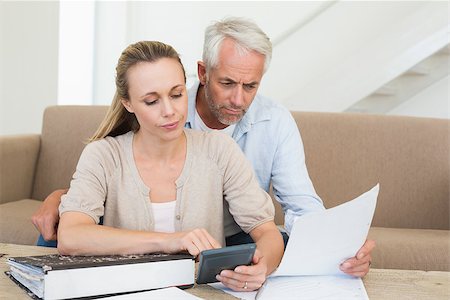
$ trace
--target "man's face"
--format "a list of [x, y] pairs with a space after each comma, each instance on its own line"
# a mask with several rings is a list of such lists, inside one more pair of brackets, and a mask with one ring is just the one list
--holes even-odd
[[200, 78], [204, 86], [205, 98], [210, 111], [219, 122], [225, 125], [231, 125], [236, 123], [241, 120], [251, 104], [256, 94], [263, 75], [265, 58], [263, 55], [253, 51], [245, 54], [240, 54], [235, 48], [233, 41], [227, 39], [223, 41], [219, 55], [219, 60], [217, 66], [211, 69]]

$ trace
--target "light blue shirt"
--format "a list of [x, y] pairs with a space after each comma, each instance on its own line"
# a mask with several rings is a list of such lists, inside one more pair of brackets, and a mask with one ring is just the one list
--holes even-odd
[[[271, 183], [276, 200], [281, 204], [285, 215], [285, 230], [290, 233], [295, 218], [307, 213], [324, 209], [322, 201], [315, 191], [306, 167], [304, 149], [300, 134], [294, 119], [288, 109], [274, 101], [257, 94], [250, 107], [241, 120], [237, 123], [232, 136], [253, 166], [255, 173], [260, 185], [264, 190], [268, 191]], [[188, 90], [188, 112], [186, 127], [191, 128], [195, 120], [195, 105], [199, 82], [197, 82]]]

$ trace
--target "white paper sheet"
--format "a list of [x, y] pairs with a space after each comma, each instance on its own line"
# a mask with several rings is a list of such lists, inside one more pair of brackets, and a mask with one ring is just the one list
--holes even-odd
[[353, 257], [365, 242], [372, 220], [375, 209], [379, 188], [377, 184], [374, 188], [351, 201], [342, 204], [333, 208], [320, 212], [308, 214], [297, 219], [293, 226], [285, 252], [279, 267], [271, 276], [325, 275], [344, 274], [339, 268], [340, 264], [347, 259]]
[[279, 267], [267, 280], [258, 292], [235, 292], [227, 288], [220, 283], [210, 284], [214, 288], [220, 289], [236, 297], [247, 300], [254, 299], [262, 300], [273, 299], [354, 299], [368, 300], [365, 288], [361, 279], [346, 275], [339, 269], [339, 265], [348, 258], [353, 257], [365, 242], [372, 220], [379, 190], [378, 184], [374, 188], [351, 201], [321, 212], [308, 214], [297, 219], [293, 226], [287, 247]]
[[356, 299], [367, 300], [369, 299], [361, 279], [345, 275], [332, 275], [328, 276], [304, 276], [282, 277], [274, 277], [268, 278], [265, 284], [259, 291], [256, 297], [257, 300], [280, 299], [300, 299], [304, 300], [331, 299], [335, 300], [340, 299]]
[[142, 292], [128, 294], [102, 298], [100, 299], [115, 300], [130, 300], [159, 299], [176, 300], [180, 299], [180, 300], [184, 299], [189, 300], [201, 300], [202, 298], [197, 297], [178, 288], [174, 287], [165, 288]]
[[350, 299], [367, 300], [369, 299], [361, 279], [345, 275], [331, 275], [329, 276], [314, 276], [270, 277], [259, 291], [249, 292], [236, 292], [226, 287], [220, 282], [209, 284], [210, 286], [223, 291], [237, 298], [244, 300], [267, 300], [290, 299], [315, 300], [320, 299], [339, 300]]
[[230, 289], [225, 286], [220, 282], [219, 282], [207, 284], [216, 289], [222, 290], [222, 291], [231, 295], [237, 298], [244, 300], [254, 300], [256, 296], [257, 292], [256, 291], [246, 292], [237, 292]]

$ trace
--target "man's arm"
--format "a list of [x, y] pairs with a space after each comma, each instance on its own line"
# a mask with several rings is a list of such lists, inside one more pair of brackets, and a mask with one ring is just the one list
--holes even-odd
[[33, 224], [36, 228], [41, 234], [46, 241], [55, 240], [57, 239], [57, 229], [59, 221], [59, 210], [58, 210], [62, 195], [67, 194], [67, 189], [61, 189], [53, 192], [45, 199], [37, 211], [33, 215], [31, 219]]
[[[296, 218], [306, 213], [324, 209], [321, 199], [316, 193], [306, 167], [303, 143], [297, 126], [291, 114], [285, 120], [280, 120], [284, 130], [279, 130], [285, 134], [281, 134], [278, 140], [278, 148], [274, 161], [272, 173], [272, 183], [275, 196], [282, 206], [285, 216], [285, 227], [288, 233], [289, 233]], [[358, 252], [356, 256], [345, 261], [341, 266], [341, 270], [347, 274], [359, 277], [363, 277], [368, 273], [370, 266], [371, 252], [375, 246], [375, 241], [368, 239]]]
[[276, 116], [272, 122], [276, 123], [277, 133], [273, 140], [277, 143], [272, 165], [271, 178], [274, 196], [281, 205], [285, 216], [285, 228], [289, 235], [296, 218], [310, 212], [320, 211], [325, 209], [321, 199], [317, 194], [311, 180], [306, 166], [304, 149], [302, 140], [297, 125], [290, 112], [286, 110], [282, 113]]

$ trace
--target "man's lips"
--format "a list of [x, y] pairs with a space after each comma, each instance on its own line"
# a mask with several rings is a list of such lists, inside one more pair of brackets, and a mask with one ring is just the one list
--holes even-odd
[[226, 112], [227, 113], [233, 115], [238, 115], [242, 114], [243, 110], [242, 109], [238, 109], [224, 108]]

